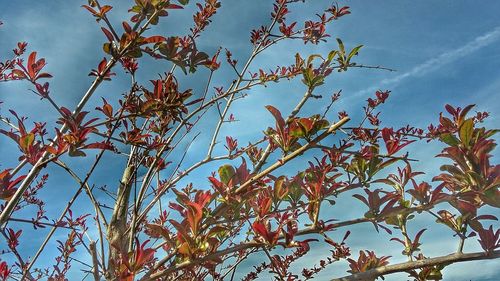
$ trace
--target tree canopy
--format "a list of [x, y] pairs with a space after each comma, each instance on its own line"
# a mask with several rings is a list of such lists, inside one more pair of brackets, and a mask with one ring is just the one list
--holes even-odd
[[[361, 55], [366, 46], [342, 40], [334, 27], [357, 12], [346, 5], [326, 3], [317, 14], [301, 15], [309, 1], [271, 0], [266, 18], [251, 19], [252, 27], [245, 42], [235, 42], [221, 30], [211, 30], [214, 20], [228, 8], [234, 21], [246, 14], [232, 1], [142, 0], [114, 3], [101, 0], [87, 0], [81, 8], [100, 34], [98, 56], [76, 44], [50, 60], [27, 41], [11, 42], [14, 48], [8, 59], [0, 59], [0, 85], [22, 85], [30, 98], [19, 95], [0, 105], [0, 137], [10, 153], [0, 161], [0, 232], [4, 238], [0, 246], [0, 280], [235, 280], [374, 280], [398, 273], [400, 277], [418, 281], [445, 280], [447, 270], [457, 263], [500, 258], [500, 231], [496, 215], [500, 206], [500, 165], [496, 164], [496, 129], [489, 126], [490, 113], [470, 104], [457, 105], [452, 99], [427, 120], [384, 120], [393, 96], [391, 89], [370, 89], [353, 95], [332, 85], [329, 81], [348, 79], [353, 71], [367, 73], [392, 73], [396, 71], [381, 61], [365, 63]], [[93, 61], [94, 67], [76, 75], [58, 76], [49, 67], [57, 68], [69, 52]], [[54, 89], [58, 80], [73, 84], [86, 85], [84, 89], [76, 86], [65, 95], [79, 100], [67, 102]], [[465, 46], [461, 51], [472, 50], [500, 32], [495, 30]], [[392, 79], [400, 79], [440, 62], [432, 60]], [[274, 99], [257, 95], [286, 90], [287, 94]], [[355, 109], [346, 105], [353, 98], [363, 102]], [[411, 104], [397, 104], [391, 108], [410, 111]], [[230, 43], [213, 42], [211, 31]], [[265, 64], [270, 57], [277, 57], [278, 65]], [[443, 243], [455, 244], [450, 253]], [[440, 55], [441, 60], [449, 59], [453, 54]], [[440, 239], [428, 233], [442, 232]]]

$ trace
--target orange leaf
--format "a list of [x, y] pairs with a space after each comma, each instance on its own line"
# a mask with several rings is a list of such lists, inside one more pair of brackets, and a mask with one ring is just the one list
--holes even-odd
[[94, 9], [87, 5], [82, 5], [81, 7], [85, 8], [86, 9], [91, 13], [94, 15], [98, 13], [94, 10]]
[[104, 5], [100, 10], [100, 15], [103, 16], [114, 7], [108, 5]]
[[166, 40], [166, 38], [162, 36], [151, 36], [146, 38], [145, 39], [144, 37], [143, 42], [148, 43], [156, 43], [165, 42]]

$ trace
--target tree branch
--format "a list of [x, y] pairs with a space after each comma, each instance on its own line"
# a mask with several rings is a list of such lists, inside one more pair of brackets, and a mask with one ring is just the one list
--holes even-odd
[[[332, 124], [328, 129], [311, 141], [282, 158], [277, 161], [272, 165], [267, 168], [263, 171], [252, 177], [244, 183], [239, 186], [234, 192], [236, 194], [240, 193], [246, 189], [258, 180], [269, 174], [293, 159], [303, 154], [304, 152], [313, 147], [318, 143], [341, 127], [351, 119], [349, 117], [345, 117], [338, 122]], [[220, 215], [227, 207], [227, 205], [221, 204], [213, 211], [214, 217]], [[203, 230], [208, 226], [204, 225]]]
[[360, 281], [373, 280], [377, 277], [398, 272], [402, 272], [414, 269], [430, 266], [445, 264], [450, 264], [460, 262], [478, 260], [496, 259], [500, 257], [500, 249], [491, 253], [479, 252], [462, 254], [464, 253], [456, 253], [444, 256], [437, 257], [414, 261], [407, 262], [385, 266], [380, 267], [366, 271], [367, 272], [357, 273], [352, 275], [334, 279], [330, 281], [349, 281], [358, 280]]
[[[40, 158], [23, 180], [15, 193], [9, 201], [0, 215], [0, 228], [4, 228], [8, 219], [21, 199], [23, 194], [38, 175], [40, 171], [46, 167], [46, 160], [49, 158], [50, 154], [47, 150]], [[132, 44], [133, 43], [128, 43], [121, 51], [117, 57], [112, 57], [108, 62], [102, 74], [97, 76], [81, 99], [72, 113], [74, 116], [81, 112], [93, 94], [104, 79], [104, 74], [110, 71], [121, 57], [126, 53]], [[157, 15], [158, 11], [155, 11], [145, 24], [144, 24], [137, 33], [140, 34], [147, 30], [151, 22]], [[68, 128], [66, 124], [61, 127], [61, 133], [65, 133]], [[56, 142], [57, 137], [55, 137], [51, 144]]]
[[91, 241], [89, 246], [91, 251], [93, 268], [92, 269], [93, 276], [95, 281], [100, 281], [99, 270], [99, 265], [97, 256], [96, 245], [95, 241]]
[[[296, 116], [307, 101], [312, 95], [314, 88], [308, 88], [306, 92], [303, 97], [295, 107], [285, 121], [285, 123], [288, 123]], [[271, 153], [271, 145], [269, 144], [265, 149], [263, 154], [259, 160], [259, 162], [255, 165], [254, 170], [256, 172], [260, 171], [265, 162]]]

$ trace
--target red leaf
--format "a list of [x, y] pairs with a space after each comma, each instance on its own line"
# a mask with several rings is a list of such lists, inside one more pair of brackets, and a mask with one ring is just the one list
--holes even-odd
[[136, 245], [138, 245], [136, 249], [135, 258], [134, 268], [133, 270], [134, 272], [143, 268], [144, 265], [148, 262], [154, 257], [155, 249], [151, 248], [145, 248], [146, 244], [150, 241], [148, 240], [147, 240], [141, 244], [139, 244], [139, 241], [136, 237]]
[[193, 202], [188, 202], [187, 205], [187, 220], [189, 224], [192, 231], [193, 235], [196, 235], [198, 233], [198, 229], [199, 223], [201, 220], [203, 216], [203, 208], [200, 204]]
[[476, 217], [475, 220], [493, 220], [498, 221], [498, 218], [496, 216], [492, 215], [480, 215]]
[[424, 229], [420, 230], [416, 235], [414, 240], [413, 243], [415, 245], [419, 244], [419, 242], [420, 238], [424, 231], [426, 231], [425, 227]]
[[258, 222], [260, 221], [255, 221], [252, 225], [253, 230], [259, 235], [266, 240], [269, 244], [274, 245], [275, 245], [279, 237], [279, 231], [272, 231], [268, 230], [264, 223]]
[[128, 23], [124, 21], [123, 23], [122, 21], [122, 26], [123, 26], [125, 31], [127, 32], [125, 33], [131, 33], [132, 31], [132, 29]]
[[53, 76], [51, 74], [47, 73], [41, 73], [35, 77], [37, 78], [35, 79], [44, 78], [52, 78]]
[[223, 183], [218, 180], [217, 179], [213, 177], [208, 177], [209, 181], [211, 182], [213, 186], [221, 195], [225, 194], [225, 191], [223, 187]]
[[35, 71], [34, 69], [36, 57], [37, 52], [33, 52], [29, 55], [27, 65], [28, 71], [28, 75], [32, 81], [35, 77]]
[[173, 4], [169, 4], [167, 7], [167, 9], [183, 9], [183, 7], [179, 5]]
[[102, 142], [94, 142], [96, 143], [91, 143], [84, 146], [83, 149], [93, 149], [110, 150], [114, 150], [114, 146], [110, 143]]
[[110, 31], [103, 27], [101, 27], [101, 29], [109, 41], [112, 42], [114, 38], [113, 37], [112, 33]]
[[260, 221], [255, 221], [252, 225], [253, 230], [259, 235], [265, 238], [269, 237], [268, 236], [268, 231], [265, 225], [264, 224], [259, 222]]
[[285, 126], [285, 121], [282, 116], [279, 110], [274, 107], [270, 105], [267, 105], [266, 108], [274, 117], [276, 121], [278, 128], [279, 129], [283, 129]]

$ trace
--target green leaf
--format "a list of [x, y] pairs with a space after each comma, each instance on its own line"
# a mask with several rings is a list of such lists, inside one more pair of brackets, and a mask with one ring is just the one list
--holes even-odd
[[103, 51], [108, 54], [112, 54], [111, 53], [112, 46], [111, 43], [104, 43], [103, 46]]
[[459, 142], [457, 138], [453, 135], [450, 133], [440, 134], [440, 140], [445, 143], [449, 145], [450, 146], [454, 146], [458, 144]]
[[126, 53], [126, 56], [132, 58], [138, 58], [142, 56], [142, 50], [141, 52], [140, 48], [135, 48]]
[[497, 189], [499, 188], [491, 188], [485, 191], [483, 196], [481, 196], [484, 202], [489, 205], [498, 208], [500, 208], [500, 191]]
[[337, 38], [336, 40], [337, 40], [339, 47], [339, 52], [343, 57], [345, 54], [345, 48], [343, 42], [342, 43], [341, 39]]
[[324, 76], [319, 75], [315, 77], [314, 78], [311, 82], [311, 87], [315, 87], [320, 86], [324, 84]]
[[460, 127], [459, 134], [461, 141], [467, 146], [469, 146], [470, 140], [472, 139], [474, 128], [473, 129], [474, 125], [473, 119], [466, 119]]
[[350, 61], [350, 60], [353, 56], [358, 54], [359, 50], [363, 47], [363, 45], [359, 45], [352, 49], [348, 56], [347, 60]]
[[210, 57], [204, 52], [199, 52], [195, 54], [191, 57], [191, 63], [195, 65], [198, 65], [203, 63]]
[[71, 157], [83, 157], [87, 155], [81, 150], [74, 148], [70, 148], [68, 154]]
[[284, 192], [285, 186], [285, 179], [287, 179], [283, 176], [280, 176], [279, 178], [275, 180], [274, 185], [273, 191], [274, 199], [280, 200], [284, 199], [282, 198], [288, 194], [288, 192]]
[[183, 5], [187, 5], [189, 2], [189, 0], [178, 0], [179, 3]]
[[153, 17], [149, 16], [148, 17], [149, 21], [150, 19], [150, 24], [153, 25], [157, 25], [159, 20], [159, 16], [158, 15]]
[[236, 172], [235, 171], [234, 167], [228, 164], [221, 166], [218, 170], [219, 175], [220, 179], [223, 183], [227, 185], [229, 182], [234, 176]]
[[314, 76], [313, 72], [311, 68], [307, 68], [303, 70], [303, 77], [302, 81], [306, 86], [311, 87], [312, 83], [313, 82], [311, 82], [313, 78], [312, 76]]
[[432, 269], [430, 273], [427, 277], [428, 280], [442, 280], [442, 274], [440, 270], [436, 269]]
[[297, 125], [295, 126], [290, 126], [290, 130], [289, 132], [290, 136], [300, 138], [304, 137], [306, 134], [305, 129], [304, 131], [303, 127]]
[[441, 171], [446, 171], [450, 173], [450, 174], [457, 175], [463, 174], [461, 170], [457, 167], [452, 165], [442, 165], [440, 168]]
[[315, 132], [316, 132], [320, 130], [327, 129], [330, 125], [328, 121], [324, 119], [322, 119], [315, 122], [314, 127]]
[[142, 9], [140, 6], [136, 5], [134, 6], [130, 9], [130, 12], [139, 13], [143, 10]]
[[315, 54], [311, 55], [308, 58], [307, 62], [307, 66], [309, 66], [314, 60], [314, 59], [318, 58], [322, 59], [321, 55]]
[[484, 138], [489, 138], [499, 132], [500, 132], [500, 130], [496, 129], [492, 129], [494, 130], [489, 130], [488, 133], [487, 131], [483, 137]]
[[19, 144], [23, 150], [23, 151], [27, 151], [30, 145], [33, 143], [35, 136], [33, 133], [29, 133], [24, 136], [22, 136], [19, 140]]
[[328, 54], [328, 61], [332, 61], [335, 57], [337, 55], [338, 51], [334, 50], [332, 51]]

